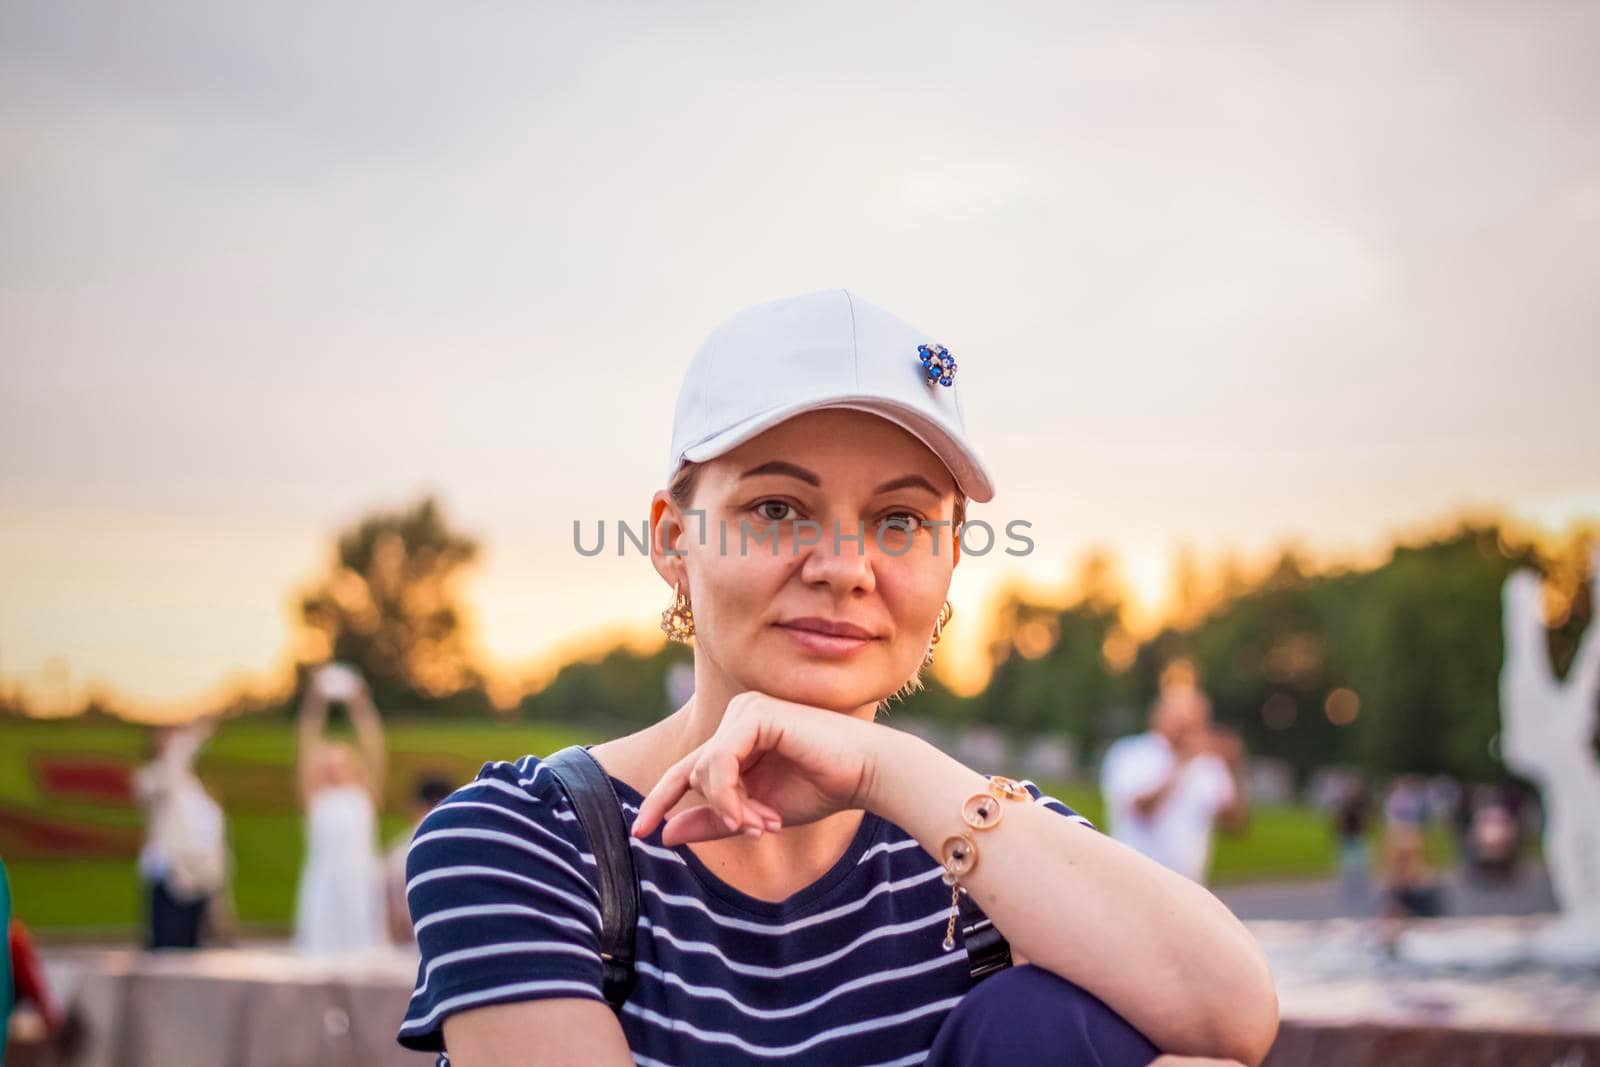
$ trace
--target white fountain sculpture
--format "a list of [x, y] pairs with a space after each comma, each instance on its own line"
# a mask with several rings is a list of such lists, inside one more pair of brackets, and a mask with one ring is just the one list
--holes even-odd
[[[1561, 914], [1531, 933], [1481, 932], [1474, 936], [1421, 929], [1407, 931], [1396, 944], [1401, 956], [1414, 962], [1460, 966], [1497, 966], [1521, 962], [1585, 966], [1600, 965], [1600, 763], [1594, 752], [1600, 694], [1600, 617], [1589, 624], [1565, 680], [1556, 677], [1550, 660], [1541, 604], [1541, 579], [1533, 570], [1519, 569], [1508, 578], [1503, 589], [1504, 661], [1500, 681], [1500, 755], [1508, 767], [1539, 787], [1545, 818], [1544, 857]], [[1597, 547], [1592, 561], [1593, 602], [1600, 610], [1600, 551]]]
[[[1557, 679], [1550, 662], [1542, 613], [1540, 578], [1526, 568], [1511, 575], [1505, 584], [1503, 613], [1506, 655], [1500, 682], [1501, 755], [1509, 768], [1538, 786], [1545, 815], [1544, 856], [1563, 919], [1547, 930], [1538, 954], [1576, 960], [1600, 960], [1600, 762], [1595, 755], [1594, 740], [1600, 717], [1600, 619], [1590, 622], [1565, 679]], [[1592, 602], [1600, 610], [1600, 550], [1592, 557]]]

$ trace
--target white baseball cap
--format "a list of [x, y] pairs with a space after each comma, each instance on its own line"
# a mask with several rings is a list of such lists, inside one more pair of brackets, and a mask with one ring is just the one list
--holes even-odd
[[892, 421], [918, 438], [946, 464], [962, 493], [975, 502], [988, 502], [994, 495], [992, 479], [966, 436], [954, 358], [932, 338], [846, 289], [829, 289], [764, 303], [736, 313], [713, 331], [690, 362], [676, 403], [668, 483], [686, 461], [701, 462], [723, 454], [781, 422], [802, 413], [825, 408], [847, 408], [870, 412]]

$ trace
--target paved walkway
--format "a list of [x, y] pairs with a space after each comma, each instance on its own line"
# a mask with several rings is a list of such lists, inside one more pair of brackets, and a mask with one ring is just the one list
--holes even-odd
[[[1223, 886], [1216, 893], [1242, 920], [1303, 920], [1374, 916], [1377, 911], [1376, 887], [1349, 887], [1337, 880]], [[1557, 910], [1547, 875], [1540, 865], [1525, 865], [1511, 884], [1500, 887], [1478, 884], [1455, 871], [1444, 875], [1446, 916], [1528, 915]]]

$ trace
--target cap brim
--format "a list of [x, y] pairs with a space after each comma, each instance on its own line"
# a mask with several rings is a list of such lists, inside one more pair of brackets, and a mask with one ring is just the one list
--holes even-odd
[[808, 411], [839, 408], [858, 410], [877, 415], [894, 423], [913, 435], [940, 458], [952, 475], [962, 493], [974, 502], [986, 503], [994, 497], [993, 482], [982, 462], [968, 446], [944, 427], [917, 410], [877, 396], [858, 396], [797, 403], [760, 413], [684, 450], [680, 459], [701, 462], [720, 456], [782, 422]]

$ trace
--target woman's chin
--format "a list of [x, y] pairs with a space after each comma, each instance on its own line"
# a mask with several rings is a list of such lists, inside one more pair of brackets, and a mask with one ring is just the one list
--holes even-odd
[[894, 689], [864, 683], [859, 677], [831, 680], [825, 676], [831, 673], [826, 666], [802, 664], [792, 670], [781, 672], [769, 677], [778, 679], [764, 683], [757, 688], [778, 699], [834, 711], [849, 713], [886, 698]]

